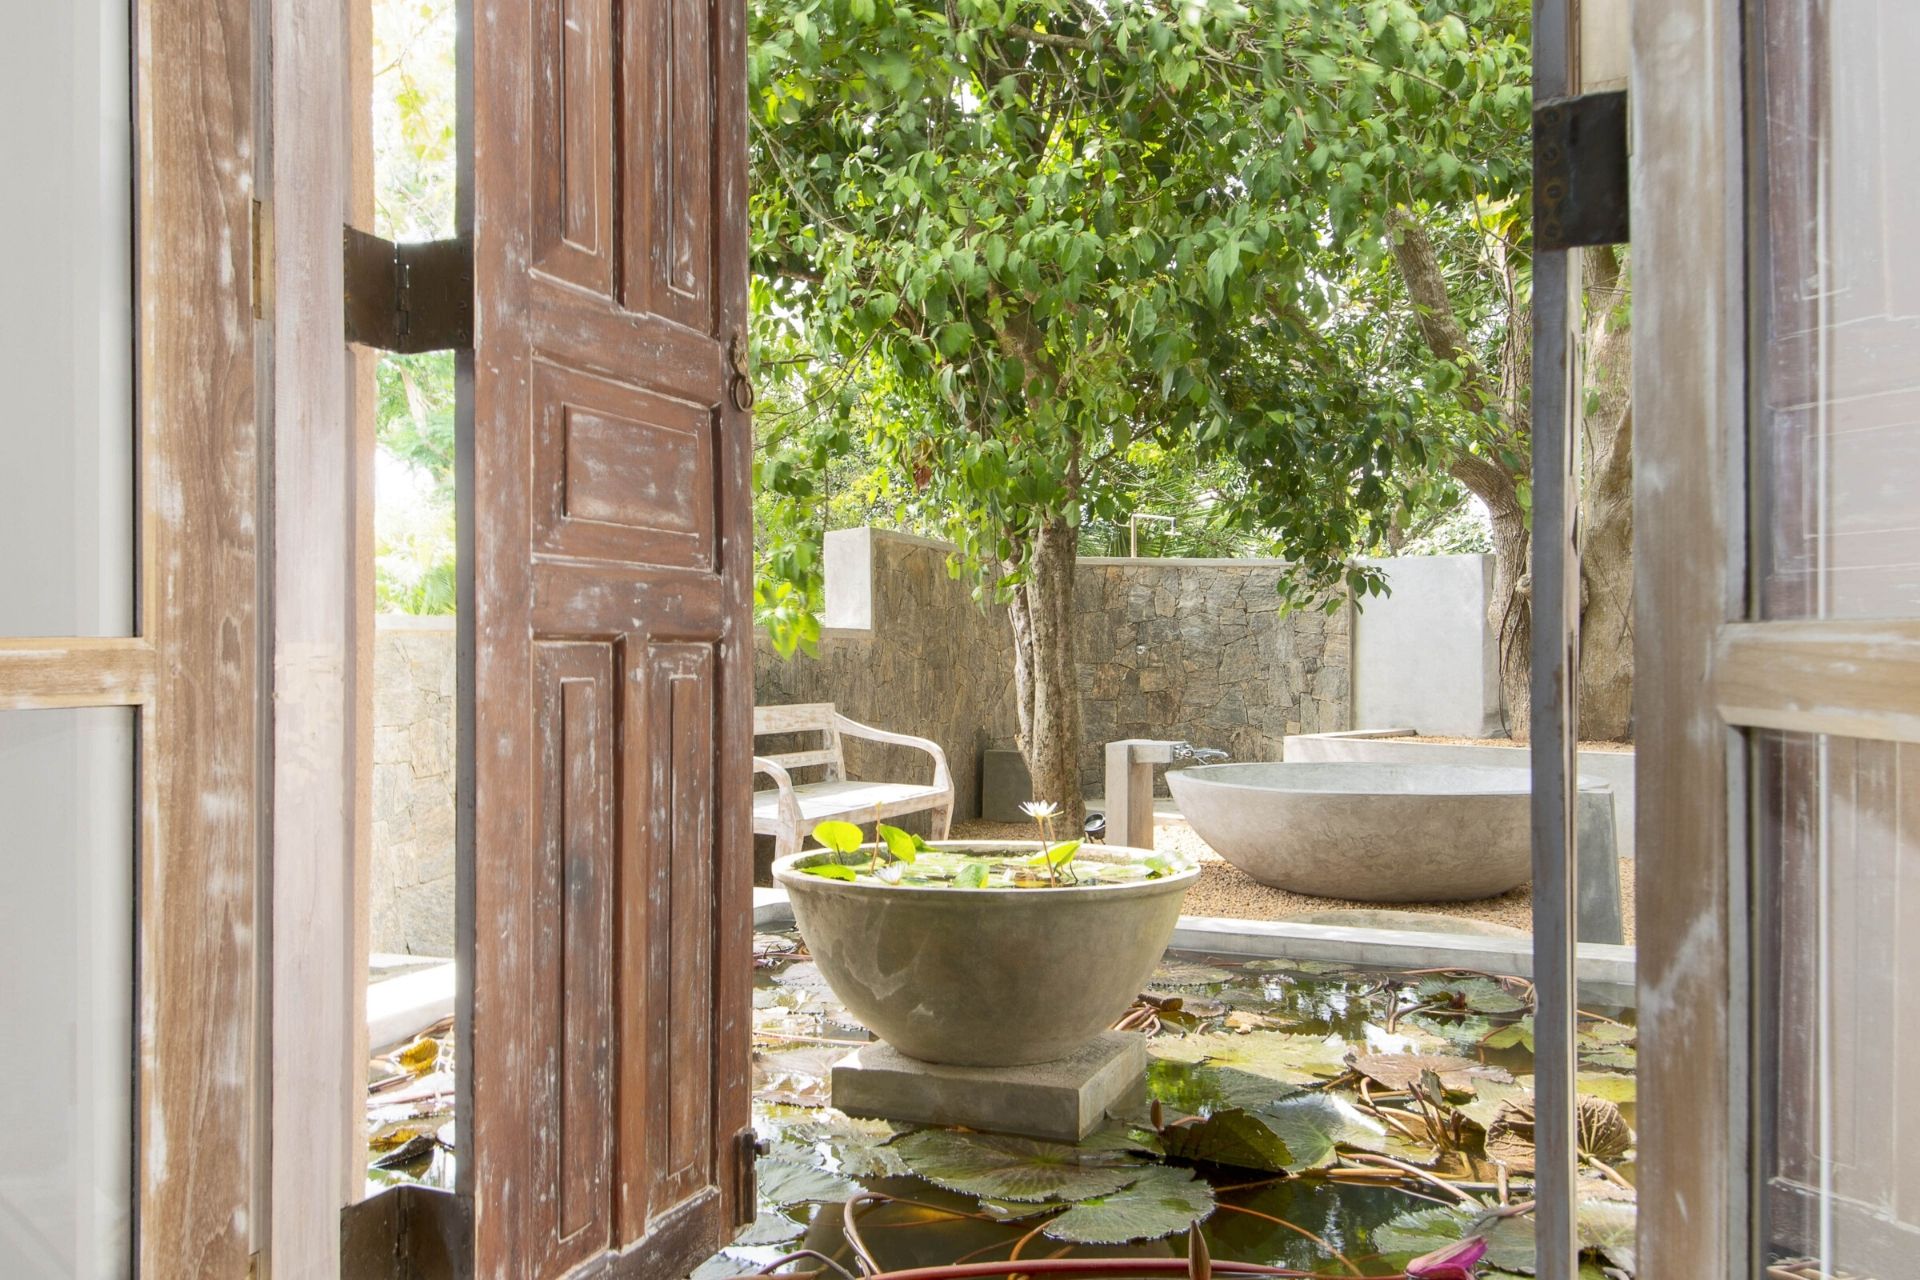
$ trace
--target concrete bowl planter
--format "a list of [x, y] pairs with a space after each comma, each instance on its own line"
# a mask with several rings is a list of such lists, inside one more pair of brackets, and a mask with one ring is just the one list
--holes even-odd
[[[805, 874], [796, 868], [837, 857], [817, 849], [779, 859], [773, 866], [774, 881], [787, 892], [798, 929], [835, 995], [862, 1024], [901, 1053], [923, 1061], [964, 1066], [1007, 1067], [1055, 1061], [1085, 1046], [1116, 1019], [1142, 991], [1170, 940], [1187, 890], [1200, 875], [1192, 866], [1161, 879], [1132, 883], [1090, 882], [1055, 888], [962, 888], [846, 882]], [[1082, 848], [1076, 867], [1143, 861], [1150, 850]], [[1039, 850], [1035, 842], [950, 841], [935, 843], [935, 849], [992, 853]]]
[[1526, 883], [1531, 876], [1530, 775], [1527, 770], [1438, 765], [1271, 762], [1204, 766], [1167, 772], [1169, 788], [1192, 829], [1227, 861], [1263, 884], [1311, 896], [1381, 902], [1427, 902], [1469, 900], [1498, 895]]

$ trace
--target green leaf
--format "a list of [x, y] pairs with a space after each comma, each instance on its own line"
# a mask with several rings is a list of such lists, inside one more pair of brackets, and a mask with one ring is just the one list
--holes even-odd
[[989, 877], [989, 869], [986, 864], [979, 862], [969, 862], [964, 864], [955, 877], [954, 884], [961, 888], [981, 888], [987, 885]]
[[1160, 1134], [1167, 1156], [1177, 1159], [1276, 1173], [1287, 1172], [1297, 1164], [1287, 1143], [1259, 1113], [1239, 1108], [1231, 1108], [1203, 1118], [1183, 1119], [1163, 1128]]
[[1018, 1201], [1075, 1200], [1115, 1192], [1138, 1177], [1144, 1162], [1123, 1152], [1083, 1150], [1077, 1147], [1010, 1136], [928, 1128], [896, 1140], [894, 1147], [918, 1176], [949, 1190], [983, 1198]]
[[914, 836], [899, 828], [882, 823], [876, 825], [877, 833], [885, 843], [889, 854], [899, 861], [910, 864], [916, 861], [918, 850], [918, 845]]
[[857, 880], [857, 873], [853, 867], [837, 863], [820, 863], [802, 866], [798, 869], [805, 874], [824, 878], [851, 882]]
[[1027, 860], [1028, 866], [1063, 866], [1072, 860], [1083, 842], [1077, 839], [1059, 844], [1046, 849]]
[[757, 1162], [756, 1169], [760, 1197], [763, 1203], [779, 1208], [807, 1202], [843, 1203], [859, 1190], [858, 1185], [848, 1178], [813, 1166], [766, 1156]]
[[1343, 1146], [1378, 1152], [1386, 1150], [1388, 1133], [1384, 1125], [1363, 1113], [1346, 1100], [1319, 1091], [1290, 1096], [1260, 1109], [1260, 1117], [1285, 1143], [1291, 1156], [1290, 1171], [1321, 1166], [1333, 1162], [1337, 1147]]
[[1281, 1032], [1257, 1031], [1244, 1034], [1216, 1032], [1171, 1039], [1157, 1036], [1149, 1042], [1149, 1052], [1155, 1057], [1184, 1062], [1205, 1062], [1215, 1066], [1228, 1067], [1287, 1084], [1303, 1085], [1318, 1083], [1346, 1072], [1346, 1044], [1336, 1037], [1325, 1038]]
[[851, 823], [838, 820], [829, 820], [820, 823], [813, 828], [812, 835], [820, 844], [842, 855], [853, 853], [861, 847], [866, 838], [860, 828]]
[[798, 1222], [782, 1213], [771, 1210], [762, 1210], [752, 1224], [730, 1242], [733, 1247], [761, 1247], [785, 1243], [799, 1238], [805, 1234], [805, 1224]]
[[1164, 1238], [1184, 1231], [1213, 1212], [1216, 1203], [1210, 1186], [1187, 1169], [1156, 1165], [1130, 1185], [1114, 1193], [1085, 1199], [1042, 1227], [1043, 1233], [1051, 1238], [1082, 1244], [1109, 1244]]

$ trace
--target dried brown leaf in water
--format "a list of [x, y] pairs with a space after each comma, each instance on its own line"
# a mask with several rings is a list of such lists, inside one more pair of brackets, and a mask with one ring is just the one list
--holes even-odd
[[1470, 1059], [1438, 1054], [1362, 1054], [1353, 1059], [1353, 1067], [1381, 1086], [1397, 1091], [1407, 1091], [1420, 1082], [1423, 1073], [1433, 1072], [1448, 1092], [1471, 1092], [1478, 1081], [1512, 1082], [1512, 1076], [1506, 1070]]
[[1535, 1114], [1533, 1100], [1530, 1095], [1524, 1098], [1509, 1099], [1504, 1103], [1492, 1124], [1488, 1126], [1485, 1148], [1488, 1158], [1505, 1164], [1513, 1173], [1531, 1174], [1535, 1167]]
[[1578, 1097], [1578, 1145], [1582, 1153], [1603, 1161], [1613, 1161], [1633, 1148], [1634, 1135], [1615, 1103], [1597, 1097], [1583, 1095]]

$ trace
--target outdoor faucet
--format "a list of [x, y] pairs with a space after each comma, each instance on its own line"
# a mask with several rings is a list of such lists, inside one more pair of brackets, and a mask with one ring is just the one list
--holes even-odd
[[1229, 753], [1221, 749], [1197, 747], [1190, 743], [1182, 741], [1171, 744], [1171, 756], [1174, 761], [1183, 761], [1201, 765], [1222, 762], [1230, 759]]

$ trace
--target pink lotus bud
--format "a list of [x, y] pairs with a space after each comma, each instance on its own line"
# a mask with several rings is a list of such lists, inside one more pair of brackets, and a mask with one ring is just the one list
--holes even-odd
[[1409, 1261], [1404, 1274], [1410, 1280], [1476, 1280], [1476, 1266], [1489, 1250], [1486, 1237], [1474, 1236]]

